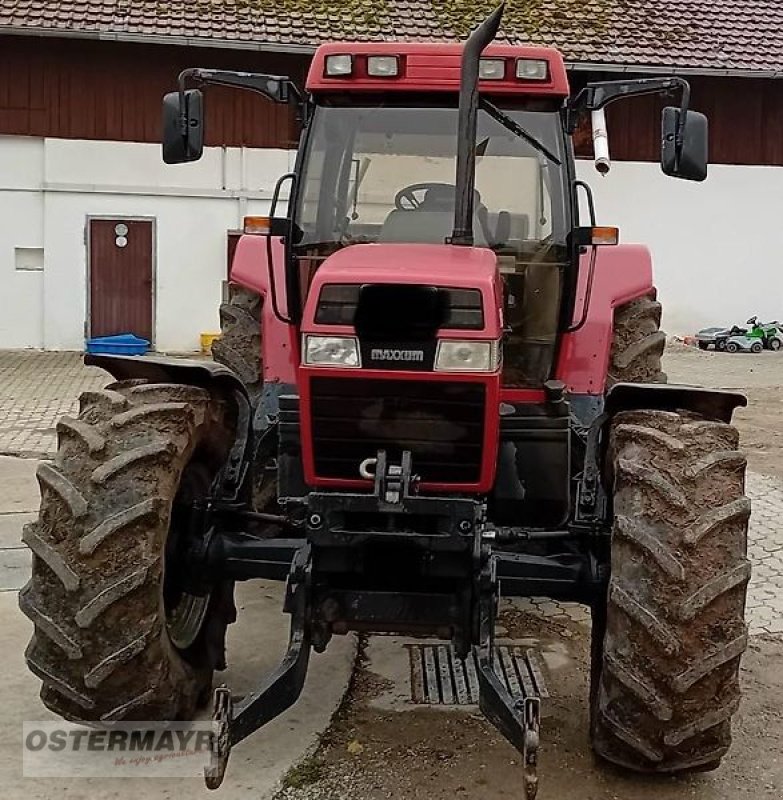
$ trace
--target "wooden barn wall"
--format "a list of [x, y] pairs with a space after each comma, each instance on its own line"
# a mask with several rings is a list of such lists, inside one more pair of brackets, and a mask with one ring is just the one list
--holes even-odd
[[[177, 72], [188, 66], [220, 67], [291, 75], [301, 86], [309, 61], [308, 57], [224, 49], [191, 48], [51, 38], [0, 36], [0, 134], [147, 142], [159, 142], [161, 95], [175, 88]], [[693, 77], [692, 107], [710, 116], [712, 163], [783, 165], [783, 80], [705, 77]], [[296, 122], [290, 108], [272, 103], [250, 93], [210, 87], [207, 99], [207, 145], [292, 148], [297, 142]], [[617, 102], [609, 108], [612, 154], [616, 160], [657, 161], [660, 148], [660, 112], [665, 101], [654, 96]], [[609, 79], [617, 76], [572, 74], [575, 89], [589, 79]], [[578, 154], [590, 156], [589, 136], [578, 147]]]
[[[157, 142], [161, 139], [161, 95], [176, 88], [176, 77], [183, 68], [196, 66], [241, 69], [291, 75], [301, 83], [306, 62], [302, 57], [224, 49], [205, 49], [20, 36], [0, 36], [0, 134], [62, 138]], [[251, 93], [215, 87], [208, 93], [206, 137], [208, 145], [263, 147], [290, 147], [295, 145], [295, 123], [289, 107], [278, 105]]]
[[[691, 108], [708, 115], [710, 128], [710, 162], [719, 164], [783, 166], [783, 80], [719, 77], [690, 77], [689, 81], [692, 89]], [[658, 161], [660, 157], [661, 137], [661, 110], [666, 105], [679, 104], [679, 96], [668, 97], [646, 96], [617, 101], [608, 107], [607, 113], [612, 157], [620, 161]], [[592, 145], [585, 147], [583, 142], [577, 152], [589, 157]], [[616, 77], [602, 75], [600, 79]]]

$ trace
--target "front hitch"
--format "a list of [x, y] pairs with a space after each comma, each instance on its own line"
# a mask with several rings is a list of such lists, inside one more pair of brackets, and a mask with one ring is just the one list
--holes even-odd
[[[539, 743], [540, 699], [546, 692], [538, 666], [529, 652], [524, 658], [526, 679], [518, 681], [519, 691], [512, 693], [503, 677], [504, 666], [499, 662], [494, 642], [494, 632], [498, 595], [496, 560], [477, 532], [474, 562], [476, 568], [473, 580], [473, 646], [463, 654], [475, 659], [479, 691], [479, 707], [486, 717], [521, 754], [524, 767], [525, 800], [534, 800], [538, 789], [537, 758]], [[289, 576], [284, 610], [291, 614], [291, 632], [288, 649], [280, 665], [251, 693], [235, 707], [230, 689], [224, 686], [215, 690], [214, 725], [211, 763], [205, 770], [205, 781], [208, 789], [217, 789], [223, 781], [232, 747], [292, 706], [299, 697], [304, 685], [313, 641], [311, 633], [315, 626], [312, 604], [312, 553], [310, 545], [304, 545], [296, 552]]]
[[241, 703], [234, 707], [230, 689], [224, 686], [216, 689], [214, 702], [212, 752], [210, 764], [204, 771], [206, 787], [212, 790], [219, 788], [223, 781], [232, 747], [291, 707], [299, 697], [305, 683], [311, 647], [308, 615], [311, 566], [310, 561], [310, 547], [306, 545], [298, 550], [293, 560], [287, 586], [284, 610], [291, 614], [291, 632], [288, 649], [281, 663], [258, 688], [249, 694]]
[[540, 709], [541, 696], [547, 694], [537, 665], [530, 663], [530, 653], [525, 655], [525, 668], [531, 680], [519, 682], [520, 694], [513, 696], [502, 679], [503, 666], [497, 663], [497, 651], [494, 645], [494, 631], [499, 592], [496, 568], [496, 559], [489, 554], [489, 548], [484, 547], [477, 582], [477, 602], [478, 642], [473, 649], [476, 662], [479, 688], [479, 707], [484, 715], [494, 726], [521, 754], [524, 770], [523, 780], [526, 800], [534, 800], [538, 790], [537, 757], [539, 747]]

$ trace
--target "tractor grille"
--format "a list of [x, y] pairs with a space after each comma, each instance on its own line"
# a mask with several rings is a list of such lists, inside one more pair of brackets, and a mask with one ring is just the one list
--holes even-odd
[[359, 479], [359, 466], [364, 459], [373, 458], [383, 448], [392, 463], [400, 463], [403, 450], [411, 451], [413, 471], [426, 483], [477, 483], [480, 477], [484, 426], [485, 388], [480, 384], [346, 378], [342, 379], [313, 377], [311, 384], [311, 404], [315, 473], [323, 478]]

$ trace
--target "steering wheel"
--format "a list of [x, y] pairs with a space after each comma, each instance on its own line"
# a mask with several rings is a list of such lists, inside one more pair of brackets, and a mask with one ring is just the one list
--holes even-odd
[[452, 194], [456, 192], [456, 187], [452, 184], [433, 182], [422, 182], [409, 185], [398, 191], [394, 199], [394, 205], [397, 210], [408, 211], [415, 210], [419, 208], [424, 198], [417, 196], [433, 188], [441, 188], [451, 190]]

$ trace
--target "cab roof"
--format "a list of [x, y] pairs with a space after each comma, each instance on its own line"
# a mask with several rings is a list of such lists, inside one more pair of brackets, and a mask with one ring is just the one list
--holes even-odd
[[[460, 72], [463, 45], [457, 43], [343, 42], [321, 45], [315, 52], [307, 78], [306, 89], [314, 94], [356, 92], [459, 92]], [[479, 89], [486, 94], [558, 98], [566, 99], [569, 95], [569, 86], [563, 56], [554, 48], [501, 44], [491, 44], [482, 54], [483, 59], [503, 59], [507, 61], [504, 79], [480, 80]], [[549, 64], [548, 77], [542, 81], [516, 78], [516, 61], [520, 59], [545, 60]], [[395, 77], [373, 77], [368, 74], [367, 58], [373, 56], [398, 56], [399, 75]], [[350, 75], [331, 77], [326, 74], [327, 56], [352, 55], [353, 67]]]

